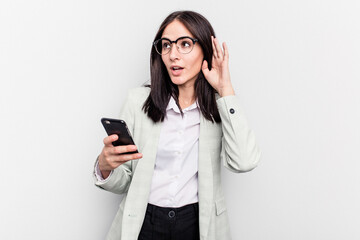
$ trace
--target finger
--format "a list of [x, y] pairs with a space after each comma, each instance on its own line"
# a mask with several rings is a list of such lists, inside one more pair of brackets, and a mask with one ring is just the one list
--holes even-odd
[[139, 159], [143, 157], [142, 153], [137, 153], [133, 154], [128, 154], [120, 155], [116, 157], [113, 159], [115, 162], [122, 163], [132, 160], [134, 160]]
[[217, 56], [218, 58], [216, 49], [215, 45], [215, 41], [213, 36], [211, 36], [211, 40], [213, 49], [213, 57], [217, 58]]
[[112, 142], [116, 141], [118, 139], [118, 135], [116, 134], [114, 134], [109, 136], [105, 138], [104, 138], [103, 142], [105, 146], [112, 146]]
[[229, 58], [229, 54], [227, 45], [224, 41], [223, 45], [224, 53], [224, 57], [227, 61]]
[[113, 147], [112, 150], [112, 154], [122, 154], [132, 152], [138, 149], [137, 148], [135, 145], [123, 145], [125, 146], [121, 146]]
[[217, 53], [217, 55], [219, 59], [223, 59], [223, 52], [219, 43], [218, 39], [215, 39], [215, 45]]

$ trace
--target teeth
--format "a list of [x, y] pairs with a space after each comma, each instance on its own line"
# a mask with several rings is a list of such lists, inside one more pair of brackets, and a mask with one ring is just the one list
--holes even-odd
[[180, 69], [180, 67], [173, 67], [174, 70], [176, 70]]

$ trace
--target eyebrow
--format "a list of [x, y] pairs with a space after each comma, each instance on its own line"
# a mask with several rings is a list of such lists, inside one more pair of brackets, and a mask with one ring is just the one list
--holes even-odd
[[[181, 36], [175, 39], [174, 41], [179, 40], [177, 39], [187, 37], [191, 38], [195, 38], [187, 35], [183, 35], [185, 36]], [[165, 36], [161, 36], [160, 40], [161, 39], [165, 39], [169, 40], [173, 42], [171, 39]]]

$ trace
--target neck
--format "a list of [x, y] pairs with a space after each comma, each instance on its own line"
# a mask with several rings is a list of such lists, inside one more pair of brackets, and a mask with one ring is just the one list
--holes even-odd
[[190, 86], [178, 86], [179, 92], [179, 104], [182, 110], [188, 107], [194, 103], [196, 99], [194, 85]]

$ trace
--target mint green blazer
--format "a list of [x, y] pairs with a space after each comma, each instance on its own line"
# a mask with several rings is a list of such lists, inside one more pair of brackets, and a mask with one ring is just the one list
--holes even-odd
[[[231, 239], [228, 221], [227, 210], [221, 184], [221, 164], [231, 171], [238, 173], [250, 171], [256, 167], [259, 161], [261, 153], [256, 143], [254, 134], [249, 127], [243, 111], [239, 105], [236, 96], [226, 96], [216, 100], [222, 123], [213, 123], [200, 116], [200, 125], [198, 171], [199, 222], [201, 240], [226, 240]], [[121, 111], [120, 118], [125, 120], [139, 150], [143, 155], [142, 159], [130, 161], [120, 166], [113, 171], [112, 175], [103, 182], [98, 181], [94, 175], [95, 185], [105, 190], [118, 194], [125, 194], [107, 236], [107, 240], [137, 240], [144, 218], [149, 196], [161, 127], [161, 123], [154, 123], [142, 110], [142, 106], [149, 94], [150, 88], [140, 87], [129, 91], [128, 95]]]

